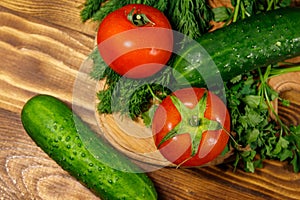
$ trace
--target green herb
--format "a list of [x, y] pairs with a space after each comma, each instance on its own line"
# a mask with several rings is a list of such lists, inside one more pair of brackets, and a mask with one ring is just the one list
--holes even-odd
[[102, 21], [107, 14], [124, 6], [128, 4], [145, 4], [156, 8], [162, 11], [163, 12], [167, 9], [168, 3], [168, 1], [164, 0], [121, 0], [123, 1], [117, 0], [86, 0], [84, 7], [81, 12], [81, 17], [83, 21], [85, 21], [89, 19], [93, 19], [95, 21]]
[[107, 0], [86, 0], [85, 5], [84, 3], [84, 8], [81, 10], [80, 15], [83, 22], [87, 21], [89, 19], [93, 18], [94, 14], [98, 11], [102, 3], [103, 3]]
[[114, 112], [118, 112], [128, 116], [133, 119], [134, 119], [140, 116], [144, 113], [148, 111], [151, 106], [155, 103], [166, 97], [170, 92], [168, 88], [172, 87], [169, 85], [172, 83], [171, 78], [170, 68], [167, 68], [151, 78], [139, 80], [122, 77], [116, 73], [110, 68], [105, 64], [100, 55], [96, 47], [95, 50], [91, 53], [90, 57], [93, 61], [94, 65], [90, 75], [93, 79], [97, 80], [101, 80], [105, 82], [105, 89], [98, 92], [97, 96], [100, 102], [97, 107], [99, 113], [104, 114], [102, 113], [110, 114]]
[[128, 4], [145, 4], [156, 8], [162, 11], [163, 12], [167, 9], [168, 1], [164, 0], [121, 0], [123, 1], [117, 0], [86, 0], [84, 7], [81, 11], [81, 13], [80, 13], [82, 21], [86, 22], [89, 18], [95, 21], [102, 21], [106, 16], [108, 14], [113, 11], [118, 9]]
[[[259, 69], [257, 73], [253, 74], [249, 73], [244, 75], [239, 81], [234, 80], [234, 83], [227, 83], [227, 97], [228, 107], [230, 110], [232, 122], [232, 130], [234, 131], [235, 137], [233, 145], [237, 151], [236, 156], [235, 167], [242, 163], [244, 170], [250, 172], [254, 172], [255, 168], [262, 167], [262, 161], [265, 159], [272, 159], [282, 161], [289, 161], [293, 166], [295, 172], [298, 172], [300, 167], [299, 157], [300, 145], [300, 133], [299, 135], [300, 126], [293, 126], [289, 127], [282, 122], [272, 106], [271, 101], [277, 98], [282, 101], [286, 100], [279, 98], [278, 93], [271, 88], [267, 83], [268, 79], [274, 76], [280, 75], [287, 72], [295, 71], [299, 71], [299, 66], [298, 65], [288, 68], [281, 68], [274, 66], [270, 66], [265, 69]], [[275, 120], [270, 120], [270, 111], [274, 114], [276, 118]]]
[[291, 5], [291, 0], [231, 0], [231, 5], [233, 6], [233, 10], [230, 9], [226, 7], [222, 7], [214, 8], [213, 10], [215, 17], [215, 21], [220, 22], [218, 21], [234, 22], [238, 21], [259, 13], [264, 12], [275, 9], [286, 7]]
[[209, 23], [214, 17], [213, 13], [211, 9], [205, 0], [169, 0], [170, 3], [168, 11], [167, 16], [171, 22], [173, 29], [178, 31], [192, 38], [196, 38], [207, 32], [211, 27]]
[[173, 29], [193, 38], [196, 38], [207, 32], [211, 27], [209, 22], [213, 19], [214, 15], [211, 9], [205, 0], [144, 0], [107, 0], [86, 0], [84, 7], [81, 11], [80, 15], [83, 22], [91, 19], [95, 21], [101, 21], [111, 12], [124, 6], [128, 4], [132, 4], [136, 3], [141, 4], [145, 4], [156, 8], [163, 12], [167, 17], [169, 19]]
[[214, 21], [219, 22], [227, 21], [227, 20], [231, 18], [232, 12], [232, 10], [231, 9], [224, 6], [220, 6], [222, 7], [217, 7], [212, 9], [212, 10], [214, 14]]

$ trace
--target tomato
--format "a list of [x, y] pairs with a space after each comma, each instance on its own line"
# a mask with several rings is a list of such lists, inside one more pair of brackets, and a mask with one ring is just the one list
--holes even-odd
[[145, 78], [153, 75], [165, 67], [172, 53], [173, 43], [173, 34], [170, 23], [163, 13], [157, 9], [150, 6], [139, 4], [129, 4], [107, 15], [99, 25], [97, 36], [97, 41], [99, 52], [105, 63], [111, 67], [114, 71], [123, 76], [130, 78]]
[[211, 161], [221, 154], [228, 142], [230, 129], [230, 116], [227, 107], [220, 98], [211, 92], [204, 88], [195, 88], [191, 87], [189, 88], [179, 89], [163, 100], [156, 110], [153, 118], [152, 127], [153, 137], [156, 145], [161, 153], [166, 159], [175, 164], [181, 166], [200, 166]]

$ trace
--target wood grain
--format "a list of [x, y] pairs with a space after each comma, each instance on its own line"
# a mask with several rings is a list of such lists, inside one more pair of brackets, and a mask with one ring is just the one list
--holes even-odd
[[[35, 94], [44, 93], [56, 96], [70, 104], [72, 100], [73, 85], [79, 68], [82, 62], [90, 52], [93, 45], [95, 24], [82, 24], [76, 13], [80, 12], [78, 6], [81, 2], [75, 4], [71, 1], [51, 1], [50, 6], [43, 1], [1, 1], [0, 6], [0, 55], [1, 59], [0, 78], [0, 129], [1, 133], [0, 146], [0, 199], [14, 200], [21, 199], [100, 199], [63, 170], [38, 147], [34, 143], [25, 132], [20, 121], [20, 111], [26, 101]], [[72, 17], [68, 19], [64, 15]]]
[[[279, 93], [279, 97], [286, 100], [290, 101], [288, 106], [284, 106], [281, 100], [276, 99], [273, 103], [275, 110], [279, 115], [283, 122], [288, 125], [291, 124], [295, 125], [300, 124], [300, 119], [299, 115], [300, 111], [300, 72], [294, 72], [290, 73], [287, 73], [280, 76], [273, 77], [269, 82], [269, 85], [275, 90]], [[297, 58], [298, 63], [300, 60], [300, 58]]]
[[[20, 119], [21, 110], [25, 102], [34, 95], [40, 93], [50, 94], [59, 98], [71, 106], [73, 99], [73, 86], [83, 61], [92, 50], [94, 46], [94, 40], [97, 24], [90, 22], [84, 24], [80, 21], [79, 13], [85, 0], [54, 0], [50, 1], [36, 0], [1, 0], [0, 5], [0, 56], [1, 60], [0, 71], [0, 199], [11, 200], [18, 200], [41, 199], [45, 200], [60, 199], [72, 199], [76, 200], [89, 199], [100, 199], [73, 178], [44, 153], [29, 137], [23, 129]], [[263, 169], [259, 169], [254, 173], [246, 173], [241, 170], [233, 171], [231, 165], [225, 164], [196, 169], [185, 169], [163, 168], [150, 172], [149, 175], [154, 182], [159, 194], [159, 199], [166, 200], [223, 199], [300, 199], [300, 175], [293, 173], [286, 163], [271, 161], [266, 161]], [[292, 110], [280, 110], [283, 107], [279, 105], [279, 112], [288, 121], [299, 123], [299, 117], [288, 117], [299, 111], [299, 92], [295, 90], [289, 90], [281, 93], [285, 98], [293, 99], [292, 103], [297, 106]], [[86, 105], [85, 109], [90, 110], [91, 105]]]
[[1, 123], [0, 128], [1, 132], [0, 139], [0, 199], [14, 200], [21, 199], [99, 199], [77, 181], [66, 173], [38, 147], [34, 143], [24, 131], [18, 114], [1, 108], [0, 113]]

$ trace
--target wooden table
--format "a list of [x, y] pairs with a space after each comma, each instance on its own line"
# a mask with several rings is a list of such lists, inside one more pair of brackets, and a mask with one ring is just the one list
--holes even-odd
[[[98, 199], [97, 197], [64, 171], [39, 148], [35, 144], [25, 132], [20, 121], [20, 114], [22, 107], [27, 100], [36, 94], [43, 93], [55, 96], [71, 105], [73, 85], [82, 62], [93, 49], [97, 24], [89, 22], [84, 24], [80, 21], [79, 13], [85, 0], [53, 0], [49, 1], [35, 0], [1, 0], [0, 5], [0, 133], [0, 199], [10, 200], [45, 199], [69, 199]], [[246, 173], [240, 170], [233, 172], [231, 165], [223, 165], [198, 169], [171, 169], [165, 168], [149, 173], [156, 186], [160, 199], [256, 199], [300, 199], [300, 174], [296, 174], [284, 163], [266, 161], [264, 169], [259, 169], [254, 173]]]

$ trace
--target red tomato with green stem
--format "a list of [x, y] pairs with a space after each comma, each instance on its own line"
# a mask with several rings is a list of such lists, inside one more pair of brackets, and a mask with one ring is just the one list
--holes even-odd
[[163, 100], [155, 112], [152, 124], [152, 130], [155, 143], [161, 153], [166, 159], [175, 164], [181, 166], [200, 166], [213, 160], [220, 155], [226, 146], [229, 139], [230, 125], [230, 116], [227, 107], [220, 98], [211, 92], [204, 88], [192, 88], [179, 89]]
[[130, 78], [145, 78], [153, 75], [162, 69], [166, 64], [172, 54], [173, 42], [173, 34], [170, 23], [163, 13], [157, 9], [143, 4], [129, 4], [107, 15], [99, 25], [97, 36], [97, 41], [99, 52], [106, 64], [110, 66], [114, 71], [123, 76]]

